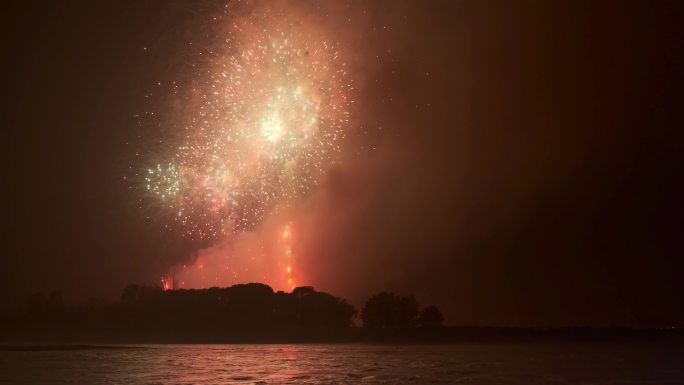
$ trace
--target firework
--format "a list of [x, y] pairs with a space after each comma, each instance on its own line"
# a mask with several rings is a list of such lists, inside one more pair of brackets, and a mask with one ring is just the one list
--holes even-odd
[[174, 83], [173, 92], [181, 94], [181, 108], [169, 109], [167, 120], [178, 128], [173, 138], [165, 141], [163, 160], [149, 166], [144, 173], [143, 185], [159, 207], [168, 212], [186, 236], [197, 239], [215, 239], [225, 234], [253, 229], [280, 206], [287, 205], [306, 196], [335, 161], [349, 118], [351, 81], [334, 43], [321, 30], [285, 13], [266, 8], [243, 17], [231, 17], [228, 7], [218, 22], [220, 26], [207, 36], [200, 60], [188, 67], [196, 69]]
[[161, 277], [161, 287], [163, 291], [171, 290], [175, 289], [175, 282], [171, 273], [168, 273]]

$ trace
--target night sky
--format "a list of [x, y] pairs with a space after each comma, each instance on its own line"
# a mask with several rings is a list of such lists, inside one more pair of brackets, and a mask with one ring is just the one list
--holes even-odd
[[[595, 325], [664, 326], [684, 324], [684, 247], [682, 101], [684, 42], [680, 19], [684, 7], [676, 1], [640, 2], [447, 1], [313, 2], [279, 3], [282, 8], [294, 7], [301, 21], [324, 20], [347, 62], [355, 84], [351, 117], [337, 162], [327, 170], [319, 185], [287, 213], [297, 234], [296, 263], [298, 282], [343, 297], [359, 306], [370, 294], [384, 290], [415, 295], [421, 303], [440, 306], [448, 324], [535, 326]], [[0, 272], [1, 298], [5, 307], [21, 305], [32, 292], [59, 290], [72, 302], [99, 297], [116, 298], [129, 282], [155, 284], [171, 269], [225, 257], [271, 235], [280, 214], [273, 215], [245, 234], [224, 239], [198, 242], [168, 229], [144, 207], [130, 175], [150, 156], [150, 140], [169, 128], [144, 126], [136, 116], [150, 109], [147, 96], [158, 83], [181, 77], [190, 61], [189, 41], [201, 41], [206, 23], [218, 9], [212, 1], [74, 1], [4, 5], [4, 14], [3, 189], [5, 239]], [[232, 267], [249, 267], [247, 259], [234, 257]], [[222, 285], [241, 281], [219, 279]]]

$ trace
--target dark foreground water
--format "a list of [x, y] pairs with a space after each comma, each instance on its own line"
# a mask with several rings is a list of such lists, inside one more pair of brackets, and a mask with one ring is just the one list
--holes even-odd
[[539, 343], [535, 344], [466, 344], [421, 346], [369, 345], [153, 345], [140, 349], [45, 351], [0, 351], [0, 383], [21, 384], [305, 384], [313, 383], [340, 384], [636, 384], [684, 384], [684, 345], [645, 343], [584, 343]]

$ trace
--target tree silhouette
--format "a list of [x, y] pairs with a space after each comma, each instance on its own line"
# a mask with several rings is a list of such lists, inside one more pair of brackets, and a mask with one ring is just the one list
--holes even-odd
[[370, 297], [365, 304], [361, 316], [364, 327], [372, 330], [389, 329], [405, 329], [414, 327], [416, 323], [418, 311], [418, 304], [415, 298], [411, 296], [405, 297], [397, 295], [391, 292], [381, 292]]
[[[118, 301], [94, 300], [77, 305], [66, 304], [59, 292], [32, 295], [24, 311], [15, 315], [0, 317], [0, 340], [3, 334], [23, 335], [28, 340], [64, 341], [69, 340], [164, 342], [299, 342], [358, 340], [369, 335], [354, 328], [355, 308], [345, 300], [307, 286], [295, 288], [292, 293], [276, 292], [269, 286], [257, 282], [221, 288], [164, 290], [157, 286], [131, 284], [124, 289]], [[442, 324], [442, 315], [436, 307], [430, 306], [419, 312], [418, 302], [411, 296], [402, 296], [389, 292], [382, 292], [369, 298], [362, 311], [361, 317], [366, 330], [388, 330], [377, 336], [423, 338], [417, 329], [434, 329]]]
[[433, 329], [441, 327], [443, 320], [443, 316], [441, 312], [437, 307], [433, 306], [429, 306], [421, 310], [418, 316], [418, 326], [422, 328], [429, 329]]
[[125, 303], [132, 303], [138, 300], [138, 293], [140, 289], [140, 286], [136, 284], [132, 284], [128, 286], [127, 286], [122, 293], [121, 297], [121, 301]]

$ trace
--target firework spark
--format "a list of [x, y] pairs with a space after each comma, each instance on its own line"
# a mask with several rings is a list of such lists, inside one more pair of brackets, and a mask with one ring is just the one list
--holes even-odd
[[183, 108], [172, 109], [169, 118], [178, 128], [177, 136], [168, 141], [166, 157], [143, 172], [145, 189], [162, 209], [168, 211], [186, 236], [193, 239], [212, 240], [227, 234], [253, 229], [280, 206], [289, 204], [307, 195], [334, 162], [349, 119], [351, 81], [334, 43], [318, 30], [284, 13], [267, 8], [242, 18], [232, 18], [227, 7], [219, 21], [223, 27], [209, 37], [200, 63], [191, 65], [198, 70], [191, 73], [181, 82], [174, 82], [173, 92], [178, 92], [180, 83], [188, 84]]

